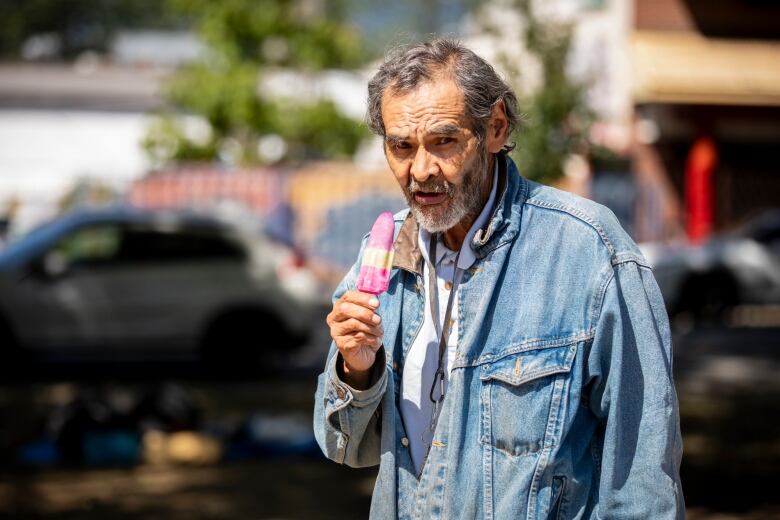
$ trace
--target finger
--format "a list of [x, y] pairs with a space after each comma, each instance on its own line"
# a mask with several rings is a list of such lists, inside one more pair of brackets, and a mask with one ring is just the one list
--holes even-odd
[[379, 306], [379, 301], [375, 295], [358, 291], [347, 291], [342, 296], [340, 300], [362, 306], [371, 310], [376, 310]]
[[359, 333], [375, 337], [380, 337], [384, 334], [382, 328], [378, 326], [370, 326], [358, 320], [351, 319], [347, 321], [335, 323], [331, 328], [331, 334], [334, 339], [341, 337], [354, 336]]
[[368, 335], [364, 333], [357, 333], [353, 335], [343, 337], [343, 345], [340, 350], [349, 356], [354, 355], [354, 352], [361, 349], [367, 348], [375, 352], [381, 344], [381, 338], [376, 336]]
[[381, 317], [372, 310], [354, 303], [341, 301], [335, 305], [332, 314], [332, 321], [337, 322], [343, 322], [352, 319], [356, 319], [373, 326], [381, 323]]
[[383, 336], [383, 332], [380, 328], [379, 330], [370, 328], [362, 330], [347, 329], [341, 324], [337, 324], [330, 330], [331, 336], [337, 345], [343, 345], [348, 343], [357, 337], [362, 340], [367, 338], [372, 341], [375, 339], [381, 340]]
[[362, 333], [357, 333], [344, 337], [349, 338], [346, 342], [347, 348], [359, 348], [370, 345], [373, 345], [379, 342], [379, 337], [367, 334], [360, 332]]
[[380, 336], [369, 336], [371, 335], [365, 337], [363, 345], [369, 348], [372, 352], [376, 352], [383, 344], [383, 338]]

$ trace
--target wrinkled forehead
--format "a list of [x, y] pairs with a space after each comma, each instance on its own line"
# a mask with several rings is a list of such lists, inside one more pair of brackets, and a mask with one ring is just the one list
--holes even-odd
[[464, 97], [459, 87], [449, 76], [443, 76], [424, 81], [409, 89], [401, 90], [388, 88], [382, 99], [382, 115], [386, 134], [398, 137], [404, 137], [421, 132], [426, 133], [445, 126], [450, 132], [453, 126], [466, 129], [471, 128]]

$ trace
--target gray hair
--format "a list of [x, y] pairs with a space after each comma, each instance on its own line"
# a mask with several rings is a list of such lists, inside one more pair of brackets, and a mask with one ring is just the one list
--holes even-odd
[[[438, 71], [449, 71], [463, 94], [467, 111], [472, 123], [472, 129], [480, 142], [484, 140], [487, 126], [493, 106], [503, 100], [510, 133], [518, 127], [519, 120], [516, 96], [512, 90], [500, 77], [490, 64], [456, 40], [445, 38], [437, 38], [429, 41], [399, 47], [391, 51], [368, 84], [368, 105], [366, 121], [371, 131], [380, 136], [385, 137], [385, 129], [381, 111], [382, 98], [388, 88], [397, 93], [410, 92], [422, 82], [433, 78]], [[503, 150], [512, 151], [514, 144], [506, 144]]]

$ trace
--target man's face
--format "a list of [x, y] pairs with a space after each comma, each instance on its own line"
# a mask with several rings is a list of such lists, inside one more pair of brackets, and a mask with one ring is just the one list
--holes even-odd
[[382, 99], [382, 115], [385, 127], [385, 151], [389, 165], [400, 185], [414, 216], [421, 226], [430, 232], [446, 231], [462, 221], [467, 217], [474, 218], [480, 210], [487, 176], [487, 153], [484, 146], [480, 146], [469, 122], [463, 97], [456, 84], [445, 75], [422, 84], [410, 92], [396, 93], [389, 89]]

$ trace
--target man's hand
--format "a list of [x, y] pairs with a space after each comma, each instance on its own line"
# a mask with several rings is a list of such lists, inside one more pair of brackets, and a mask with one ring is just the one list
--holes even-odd
[[344, 361], [343, 371], [344, 377], [344, 382], [356, 389], [361, 390], [367, 389], [370, 383], [371, 371], [375, 361], [376, 353], [382, 344], [382, 337], [383, 333], [380, 316], [374, 312], [380, 303], [374, 295], [356, 291], [348, 291], [339, 300], [334, 303], [332, 311], [327, 315], [327, 323], [330, 328], [330, 333]]

